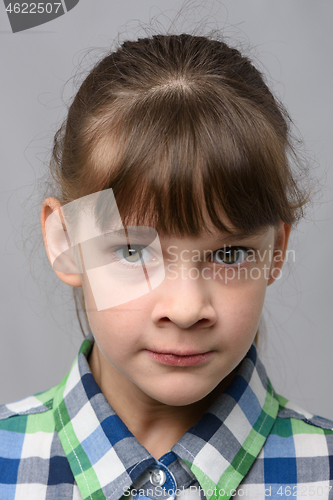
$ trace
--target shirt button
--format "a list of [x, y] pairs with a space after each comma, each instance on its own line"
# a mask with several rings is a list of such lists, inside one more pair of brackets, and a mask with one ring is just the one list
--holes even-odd
[[159, 469], [154, 469], [150, 474], [150, 482], [155, 486], [161, 486], [165, 483], [166, 479], [166, 475], [164, 471]]

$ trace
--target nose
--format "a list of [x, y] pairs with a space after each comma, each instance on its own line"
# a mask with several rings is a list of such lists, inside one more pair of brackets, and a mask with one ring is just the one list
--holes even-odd
[[155, 292], [158, 291], [156, 303], [152, 313], [152, 319], [155, 324], [160, 324], [164, 322], [172, 322], [182, 329], [186, 329], [194, 326], [203, 327], [208, 327], [213, 325], [217, 319], [217, 314], [211, 302], [209, 287], [206, 280], [200, 278], [196, 279], [192, 279], [182, 273], [175, 279], [171, 279], [167, 274], [165, 279]]

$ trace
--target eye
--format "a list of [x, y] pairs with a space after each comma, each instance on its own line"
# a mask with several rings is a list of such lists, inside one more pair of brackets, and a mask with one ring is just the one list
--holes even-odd
[[238, 247], [224, 247], [217, 250], [213, 255], [213, 259], [215, 263], [226, 265], [234, 265], [243, 263], [247, 258], [251, 250], [244, 247]]
[[143, 245], [123, 245], [114, 250], [115, 258], [112, 259], [114, 263], [118, 264], [124, 267], [136, 267], [141, 266], [143, 261], [145, 265], [153, 265], [156, 263], [156, 259], [152, 253], [147, 246]]
[[137, 245], [128, 247], [127, 245], [120, 248], [115, 252], [117, 256], [121, 259], [123, 259], [130, 263], [135, 263], [140, 262], [140, 257], [142, 253], [142, 247], [141, 247]]

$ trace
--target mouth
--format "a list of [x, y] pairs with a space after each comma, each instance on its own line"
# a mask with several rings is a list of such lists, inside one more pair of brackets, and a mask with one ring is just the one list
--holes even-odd
[[153, 359], [163, 364], [174, 366], [191, 366], [200, 365], [206, 363], [213, 355], [213, 351], [209, 351], [201, 353], [191, 352], [185, 352], [180, 353], [176, 352], [160, 352], [152, 350], [146, 350], [147, 354]]

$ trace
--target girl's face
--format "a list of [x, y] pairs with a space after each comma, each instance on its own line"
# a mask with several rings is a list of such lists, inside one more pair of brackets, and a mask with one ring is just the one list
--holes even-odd
[[[98, 374], [93, 372], [102, 389], [112, 380], [118, 390], [147, 402], [159, 402], [173, 406], [188, 405], [204, 398], [237, 367], [249, 349], [256, 334], [263, 306], [267, 286], [275, 280], [282, 265], [291, 227], [281, 223], [279, 229], [267, 228], [262, 232], [249, 237], [228, 239], [216, 229], [210, 234], [204, 232], [197, 238], [160, 237], [165, 269], [165, 279], [159, 286], [143, 296], [118, 306], [98, 311], [86, 274], [80, 274], [90, 326], [96, 341], [93, 350], [93, 359], [97, 360]], [[61, 275], [61, 279], [67, 278], [71, 275]]]

